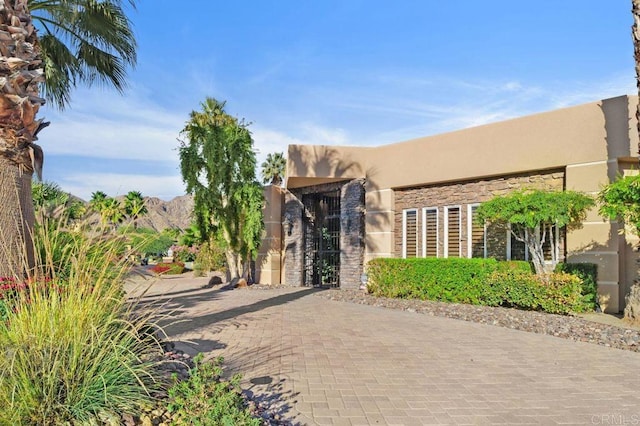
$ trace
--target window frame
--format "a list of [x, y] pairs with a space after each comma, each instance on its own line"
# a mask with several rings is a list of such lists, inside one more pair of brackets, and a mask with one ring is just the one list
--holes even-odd
[[415, 234], [416, 250], [415, 257], [419, 257], [419, 247], [418, 243], [419, 225], [419, 216], [417, 208], [412, 208], [408, 209], [403, 209], [402, 217], [402, 257], [407, 259], [407, 213], [411, 212], [415, 213], [415, 219], [416, 223], [415, 230]]
[[435, 221], [436, 225], [435, 232], [435, 244], [436, 258], [440, 258], [439, 247], [439, 211], [438, 207], [423, 207], [422, 210], [422, 257], [427, 258], [427, 220], [427, 211], [435, 211]]
[[[474, 207], [479, 207], [482, 203], [473, 203], [467, 205], [467, 258], [473, 258], [473, 216], [472, 212]], [[487, 226], [485, 221], [482, 226], [483, 226], [483, 258], [487, 258], [488, 253], [487, 244]]]
[[459, 235], [458, 250], [458, 255], [457, 257], [461, 258], [462, 256], [462, 217], [462, 209], [461, 205], [451, 205], [447, 206], [444, 206], [444, 258], [449, 258], [449, 211], [453, 209], [458, 209], [458, 231]]

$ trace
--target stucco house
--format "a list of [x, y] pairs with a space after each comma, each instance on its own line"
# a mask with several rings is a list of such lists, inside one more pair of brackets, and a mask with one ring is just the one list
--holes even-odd
[[[375, 147], [292, 145], [288, 148], [286, 187], [267, 187], [265, 214], [267, 232], [257, 263], [256, 279], [264, 283], [283, 283], [287, 285], [326, 285], [348, 288], [359, 288], [366, 262], [377, 257], [495, 257], [501, 259], [527, 259], [526, 250], [505, 231], [491, 232], [473, 221], [476, 205], [495, 196], [520, 188], [573, 189], [594, 195], [620, 173], [636, 173], [638, 162], [638, 138], [635, 115], [637, 97], [622, 96], [443, 134]], [[598, 265], [598, 284], [601, 303], [608, 312], [617, 312], [624, 308], [624, 299], [636, 275], [636, 240], [619, 233], [621, 224], [602, 219], [593, 208], [580, 229], [568, 232], [556, 230], [562, 243], [560, 257], [570, 262], [592, 262]]]

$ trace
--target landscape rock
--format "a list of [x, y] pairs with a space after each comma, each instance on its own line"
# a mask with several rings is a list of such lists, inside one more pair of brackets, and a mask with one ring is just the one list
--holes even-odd
[[625, 319], [631, 323], [640, 324], [640, 283], [635, 283], [631, 288], [629, 294], [626, 299], [626, 306], [624, 311], [624, 315]]

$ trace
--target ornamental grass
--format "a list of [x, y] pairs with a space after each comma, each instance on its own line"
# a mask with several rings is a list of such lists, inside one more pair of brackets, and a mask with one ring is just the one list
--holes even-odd
[[155, 393], [163, 388], [155, 356], [160, 350], [160, 345], [150, 330], [154, 329], [150, 315], [132, 315], [132, 307], [125, 300], [123, 282], [127, 269], [122, 241], [103, 237], [89, 238], [84, 234], [50, 226], [39, 226], [34, 236], [39, 257], [37, 270], [30, 279], [4, 293], [4, 318], [0, 320], [0, 424], [25, 425], [120, 423], [121, 413], [137, 413], [141, 405], [152, 403]]

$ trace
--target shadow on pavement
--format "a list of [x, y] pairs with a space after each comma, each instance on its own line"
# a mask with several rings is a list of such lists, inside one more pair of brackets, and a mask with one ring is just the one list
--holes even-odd
[[[204, 315], [192, 318], [192, 322], [199, 327], [210, 324], [213, 324], [240, 316], [246, 314], [255, 312], [272, 307], [285, 304], [323, 290], [316, 288], [301, 288], [301, 290], [276, 296], [246, 305], [235, 307], [227, 310]], [[250, 290], [232, 290], [235, 291], [252, 291]]]
[[295, 421], [295, 415], [293, 418], [289, 417], [292, 410], [292, 404], [295, 404], [300, 393], [287, 389], [286, 383], [286, 379], [283, 378], [274, 383], [272, 376], [262, 376], [248, 380], [253, 385], [243, 391], [247, 396], [261, 407], [267, 410], [275, 415], [277, 420], [286, 421], [292, 425], [300, 425], [304, 424]]

